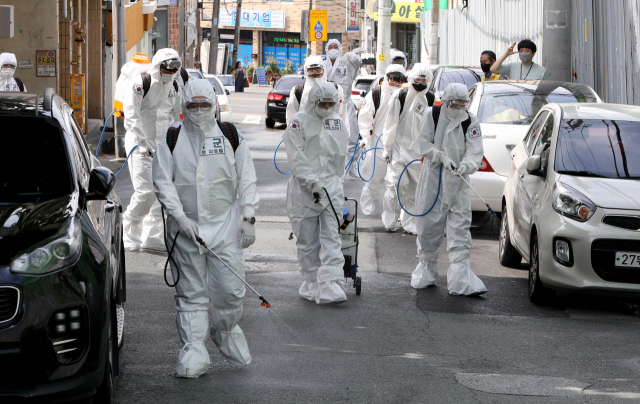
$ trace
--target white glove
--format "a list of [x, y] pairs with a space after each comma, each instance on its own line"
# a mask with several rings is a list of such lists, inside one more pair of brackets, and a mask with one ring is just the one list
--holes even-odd
[[255, 226], [247, 221], [242, 221], [240, 227], [240, 236], [241, 244], [243, 249], [247, 248], [254, 243], [256, 238], [255, 233]]
[[321, 185], [318, 183], [314, 183], [312, 187], [312, 192], [313, 194], [317, 193], [319, 195], [319, 199], [322, 199], [324, 195], [324, 191], [322, 189]]
[[198, 233], [198, 229], [197, 225], [192, 222], [187, 216], [183, 216], [183, 217], [177, 220], [178, 225], [180, 234], [187, 239], [191, 239], [195, 240], [197, 233]]
[[450, 158], [443, 154], [441, 158], [441, 163], [443, 164], [444, 168], [450, 171], [451, 172], [456, 169], [456, 164]]
[[139, 153], [148, 156], [153, 156], [155, 153], [151, 146], [147, 140], [143, 140], [141, 141], [140, 141], [137, 149]]
[[382, 153], [382, 158], [388, 163], [386, 164], [390, 164], [391, 158], [390, 153], [385, 150]]
[[466, 163], [461, 163], [458, 168], [457, 171], [460, 176], [464, 176], [466, 174], [470, 172], [469, 168]]
[[361, 139], [359, 144], [360, 148], [365, 149], [367, 148], [367, 143], [363, 137], [362, 139]]

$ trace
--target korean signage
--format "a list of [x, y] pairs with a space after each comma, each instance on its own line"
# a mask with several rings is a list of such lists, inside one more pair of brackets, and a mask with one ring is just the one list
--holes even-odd
[[[406, 1], [408, 0], [400, 1], [393, 0], [394, 8], [392, 16], [392, 22], [411, 23], [419, 23], [423, 12], [431, 10], [431, 0], [427, 0], [427, 4], [424, 4], [424, 0]], [[368, 0], [366, 12], [368, 16], [378, 22], [378, 1], [374, 0]], [[448, 9], [448, 4], [447, 0], [440, 0], [440, 9]]]
[[257, 68], [256, 71], [258, 82], [259, 85], [267, 85], [267, 81], [266, 72], [264, 68]]
[[310, 31], [309, 40], [312, 41], [327, 41], [328, 16], [326, 15], [328, 14], [327, 10], [310, 10], [309, 27]]
[[[285, 11], [249, 10], [242, 10], [242, 15], [240, 23], [241, 27], [249, 27], [272, 28], [285, 29]], [[229, 26], [234, 27], [236, 19], [236, 10], [232, 9], [220, 8], [219, 17], [219, 26]]]
[[358, 6], [359, 0], [346, 0], [346, 31], [359, 31]]
[[85, 133], [85, 74], [71, 74], [71, 88], [72, 92], [71, 97], [71, 106], [73, 109], [76, 119], [80, 125], [80, 128], [83, 133]]
[[56, 50], [36, 50], [36, 67], [37, 65], [36, 74], [37, 77], [56, 77]]
[[285, 43], [300, 43], [300, 39], [298, 38], [281, 38], [275, 37], [274, 40], [274, 42]]

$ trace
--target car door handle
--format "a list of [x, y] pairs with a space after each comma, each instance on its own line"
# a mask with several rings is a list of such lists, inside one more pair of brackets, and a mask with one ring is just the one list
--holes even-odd
[[[505, 146], [507, 150], [511, 151], [514, 147], [515, 148], [516, 145], [514, 144], [506, 144]], [[512, 156], [514, 156], [513, 154]]]
[[105, 204], [105, 212], [111, 212], [115, 209], [115, 205], [116, 206], [114, 202], [110, 200], [107, 200]]

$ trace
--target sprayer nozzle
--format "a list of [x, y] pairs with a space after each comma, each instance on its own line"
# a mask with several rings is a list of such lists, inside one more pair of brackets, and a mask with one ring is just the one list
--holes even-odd
[[294, 237], [294, 233], [292, 231], [289, 236], [289, 240], [293, 240]]

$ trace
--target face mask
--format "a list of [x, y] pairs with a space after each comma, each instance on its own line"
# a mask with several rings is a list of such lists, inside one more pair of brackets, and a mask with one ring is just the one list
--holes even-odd
[[327, 54], [330, 59], [334, 60], [338, 58], [341, 54], [340, 50], [338, 49], [332, 49], [327, 52]]
[[451, 108], [444, 108], [445, 116], [451, 121], [461, 118], [465, 117], [466, 115], [466, 111], [464, 110], [458, 110]]
[[166, 84], [172, 82], [174, 78], [172, 74], [161, 74], [161, 81]]
[[326, 109], [316, 106], [315, 109], [316, 113], [321, 117], [324, 118], [330, 116], [333, 112], [333, 108]]
[[485, 63], [481, 63], [481, 68], [484, 73], [489, 73], [490, 71], [491, 64]]
[[427, 85], [426, 84], [418, 83], [412, 83], [413, 88], [417, 91], [420, 92], [426, 89], [427, 87]]
[[6, 79], [7, 78], [12, 78], [15, 72], [15, 69], [11, 68], [1, 68], [0, 71], [0, 76]]
[[524, 52], [522, 52], [518, 54], [520, 59], [523, 63], [527, 63], [531, 61], [532, 59], [532, 55], [528, 53]]

